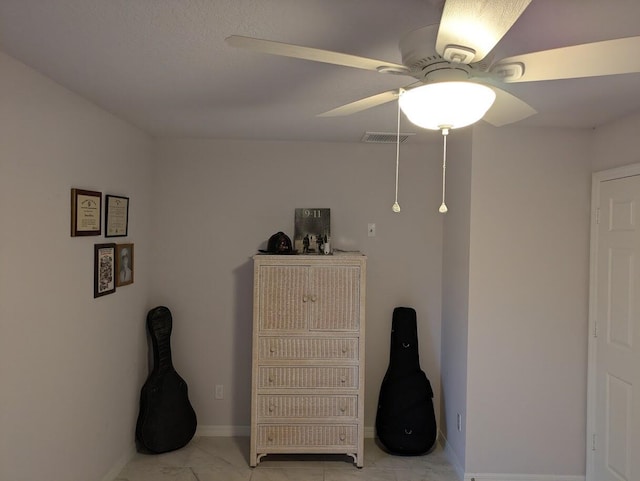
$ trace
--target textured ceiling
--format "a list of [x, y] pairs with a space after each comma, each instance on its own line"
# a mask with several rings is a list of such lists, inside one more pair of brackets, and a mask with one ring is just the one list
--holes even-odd
[[[394, 102], [343, 118], [319, 118], [315, 115], [358, 99], [410, 83], [407, 78], [251, 52], [226, 46], [224, 38], [233, 34], [251, 36], [338, 51], [401, 63], [398, 42], [404, 33], [426, 25], [438, 23], [443, 1], [431, 0], [0, 0], [0, 49], [79, 94], [156, 136], [297, 140], [358, 141], [365, 131], [396, 131], [396, 106]], [[495, 49], [496, 58], [586, 42], [640, 35], [640, 0], [535, 0]], [[509, 90], [533, 106], [540, 113], [517, 124], [534, 126], [593, 127], [640, 109], [640, 73], [616, 76], [510, 85]], [[403, 121], [403, 131], [419, 132], [410, 142], [431, 138], [438, 133], [422, 132]]]

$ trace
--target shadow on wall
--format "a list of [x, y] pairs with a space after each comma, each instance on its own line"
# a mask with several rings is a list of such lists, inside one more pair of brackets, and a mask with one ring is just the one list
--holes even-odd
[[248, 426], [250, 422], [251, 363], [252, 355], [253, 293], [253, 259], [249, 259], [234, 270], [234, 304], [233, 343], [232, 376], [231, 381], [233, 388], [232, 424], [236, 426]]

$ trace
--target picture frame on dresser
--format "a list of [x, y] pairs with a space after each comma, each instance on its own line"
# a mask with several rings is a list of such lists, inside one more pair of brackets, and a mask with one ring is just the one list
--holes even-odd
[[296, 208], [294, 214], [294, 228], [293, 249], [299, 253], [304, 254], [323, 254], [321, 246], [328, 242], [331, 235], [330, 222], [330, 208]]

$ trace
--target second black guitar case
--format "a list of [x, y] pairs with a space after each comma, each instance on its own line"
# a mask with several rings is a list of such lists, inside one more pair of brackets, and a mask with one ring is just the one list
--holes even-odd
[[430, 382], [420, 367], [419, 360], [416, 315], [414, 308], [396, 307], [393, 313], [391, 339], [390, 362], [381, 386], [376, 419], [376, 428], [378, 439], [389, 453], [401, 455], [419, 455], [428, 452], [435, 443], [437, 432], [433, 401], [433, 394]]

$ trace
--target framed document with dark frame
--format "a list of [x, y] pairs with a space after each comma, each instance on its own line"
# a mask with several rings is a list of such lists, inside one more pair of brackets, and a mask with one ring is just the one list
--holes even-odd
[[97, 236], [101, 234], [101, 207], [102, 193], [100, 192], [71, 188], [71, 236]]
[[129, 199], [128, 197], [117, 196], [113, 195], [105, 195], [105, 237], [124, 237], [128, 235], [128, 221]]
[[113, 293], [116, 289], [116, 272], [115, 270], [116, 256], [115, 252], [117, 244], [111, 243], [105, 244], [94, 244], [94, 298]]
[[129, 243], [127, 244], [116, 244], [116, 286], [119, 287], [128, 285], [134, 282], [134, 243]]

